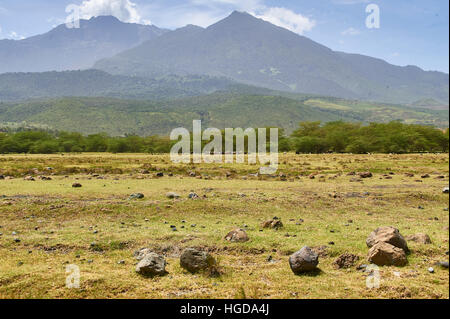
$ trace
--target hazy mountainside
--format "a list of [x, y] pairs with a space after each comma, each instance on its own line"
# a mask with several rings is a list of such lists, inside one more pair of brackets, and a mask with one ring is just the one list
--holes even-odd
[[169, 134], [173, 128], [181, 127], [192, 128], [192, 121], [201, 119], [204, 128], [211, 127], [223, 128], [228, 127], [255, 127], [276, 126], [284, 128], [289, 133], [298, 128], [299, 121], [321, 121], [326, 122], [340, 120], [354, 122], [387, 122], [397, 119], [407, 123], [416, 123], [434, 125], [440, 127], [448, 127], [448, 112], [444, 111], [423, 110], [411, 109], [399, 106], [365, 103], [329, 98], [307, 98], [295, 100], [280, 96], [271, 96], [236, 93], [213, 93], [215, 94], [164, 101], [150, 101], [122, 100], [106, 98], [65, 98], [14, 103], [0, 103], [0, 126], [16, 125], [46, 127], [58, 130], [81, 132], [87, 134], [105, 132], [114, 135], [136, 134], [140, 135]]
[[242, 90], [254, 92], [259, 91], [270, 91], [266, 89], [254, 88], [233, 82], [229, 79], [205, 76], [166, 76], [154, 79], [148, 78], [113, 75], [97, 70], [50, 72], [38, 73], [10, 73], [0, 74], [0, 101], [18, 101], [28, 99], [77, 96], [94, 97], [109, 97], [131, 99], [157, 100], [208, 94], [221, 90]]
[[44, 34], [21, 40], [0, 40], [0, 73], [11, 72], [35, 72], [69, 70], [74, 70], [90, 68], [99, 59], [109, 57], [136, 46], [146, 41], [157, 37], [167, 31], [156, 27], [136, 24], [123, 23], [114, 17], [108, 16], [101, 16], [87, 20], [80, 20], [80, 28], [69, 29], [63, 24]]
[[95, 64], [96, 68], [115, 74], [147, 76], [153, 77], [168, 74], [204, 74], [214, 76], [224, 76], [245, 83], [277, 90], [333, 96], [355, 99], [372, 100], [391, 103], [409, 103], [426, 98], [431, 98], [448, 105], [449, 89], [449, 75], [438, 72], [426, 72], [416, 67], [398, 67], [378, 59], [358, 55], [335, 52], [309, 39], [254, 17], [246, 13], [235, 12], [228, 17], [205, 29], [193, 25], [170, 32], [110, 58], [104, 59]]

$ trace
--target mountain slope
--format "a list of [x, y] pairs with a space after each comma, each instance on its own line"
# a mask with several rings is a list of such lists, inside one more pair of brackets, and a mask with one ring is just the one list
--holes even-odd
[[[157, 100], [208, 94], [221, 90], [239, 89], [247, 91], [251, 89], [227, 79], [205, 76], [167, 76], [156, 79], [113, 75], [97, 70], [86, 70], [82, 71], [47, 72], [39, 73], [12, 73], [0, 74], [0, 101], [17, 101], [29, 99], [78, 96], [91, 97], [109, 97], [131, 99]], [[255, 88], [251, 90], [269, 91]]]
[[166, 31], [153, 26], [146, 26], [137, 24], [123, 23], [111, 16], [101, 16], [87, 20], [80, 20], [80, 28], [69, 29], [63, 24], [44, 34], [17, 41], [13, 40], [0, 40], [0, 73], [11, 72], [36, 72], [85, 69], [90, 67], [99, 59], [113, 56], [118, 53], [136, 46], [146, 41], [164, 34]]
[[270, 126], [282, 127], [289, 133], [298, 128], [299, 121], [321, 121], [325, 122], [341, 120], [355, 122], [388, 122], [398, 118], [404, 122], [434, 125], [440, 127], [448, 127], [448, 112], [442, 111], [408, 109], [400, 106], [379, 105], [327, 98], [308, 98], [295, 100], [280, 96], [272, 96], [218, 92], [210, 95], [185, 98], [167, 101], [148, 101], [122, 100], [106, 98], [65, 98], [14, 103], [0, 103], [0, 126], [43, 126], [58, 130], [75, 131], [87, 134], [105, 132], [114, 135], [136, 134], [140, 135], [169, 134], [173, 128], [181, 127], [192, 128], [192, 121], [201, 119], [204, 128], [211, 127], [223, 128], [230, 127], [254, 128]]
[[449, 88], [448, 74], [436, 72], [426, 72], [416, 67], [400, 67], [391, 65], [381, 60], [363, 56], [336, 52], [309, 39], [254, 17], [246, 13], [235, 12], [228, 17], [205, 29], [190, 26], [170, 32], [111, 58], [101, 60], [93, 67], [112, 73], [155, 77], [166, 74], [202, 74], [214, 76], [224, 76], [248, 84], [266, 87], [272, 89], [356, 99], [373, 100], [392, 103], [409, 103], [426, 98], [432, 98], [448, 105]]

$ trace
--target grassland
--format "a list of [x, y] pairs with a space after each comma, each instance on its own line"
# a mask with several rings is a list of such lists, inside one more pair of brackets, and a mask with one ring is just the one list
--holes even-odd
[[[60, 155], [0, 155], [0, 174], [15, 177], [0, 181], [0, 298], [445, 298], [449, 298], [449, 270], [434, 266], [435, 274], [426, 270], [437, 261], [448, 261], [449, 239], [448, 195], [442, 194], [442, 188], [449, 183], [449, 154], [399, 155], [280, 155], [280, 171], [287, 176], [255, 177], [259, 166], [240, 164], [229, 165], [213, 164], [173, 164], [167, 155], [111, 154]], [[404, 236], [426, 232], [431, 238], [433, 244], [425, 245], [409, 242], [411, 253], [406, 267], [381, 267], [381, 288], [371, 289], [366, 287], [366, 274], [355, 268], [336, 270], [332, 263], [341, 253], [350, 252], [361, 257], [359, 264], [367, 263], [365, 238], [378, 226], [396, 226]], [[188, 274], [179, 266], [179, 255], [184, 247], [197, 247], [208, 251], [218, 260], [222, 274], [218, 277]], [[140, 277], [134, 270], [136, 261], [132, 254], [144, 246], [166, 255], [168, 275], [151, 279]], [[319, 267], [321, 271], [317, 276], [295, 276], [289, 268], [288, 256], [306, 245], [322, 248]], [[81, 289], [68, 289], [65, 285], [67, 264], [79, 265], [81, 272]], [[228, 243], [222, 238], [234, 227], [245, 227], [251, 240], [246, 243]], [[285, 227], [280, 230], [261, 230], [261, 223], [275, 216], [280, 217]], [[371, 170], [373, 178], [357, 181], [347, 173]], [[146, 196], [141, 200], [128, 200], [129, 194], [141, 192]], [[182, 196], [177, 200], [166, 199], [165, 194], [170, 191], [176, 192]], [[201, 197], [194, 200], [188, 199], [191, 190]], [[25, 181], [23, 176], [35, 175], [36, 181]], [[51, 176], [51, 181], [39, 180], [40, 175]], [[74, 182], [82, 183], [82, 188], [71, 188]], [[156, 177], [156, 172], [165, 172], [165, 177]], [[177, 226], [178, 232], [171, 231], [171, 225]], [[316, 174], [316, 179], [309, 179], [309, 174]], [[413, 173], [415, 177], [407, 177], [404, 173]], [[426, 172], [431, 178], [420, 178]]]

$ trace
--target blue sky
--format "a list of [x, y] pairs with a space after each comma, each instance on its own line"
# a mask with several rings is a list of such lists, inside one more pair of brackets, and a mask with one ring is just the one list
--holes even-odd
[[[284, 0], [106, 0], [0, 0], [0, 38], [19, 39], [46, 32], [56, 25], [63, 23], [68, 15], [65, 11], [66, 5], [73, 4], [80, 6], [81, 17], [86, 18], [97, 15], [111, 14], [126, 22], [151, 23], [160, 27], [173, 29], [188, 24], [200, 25], [205, 27], [225, 17], [234, 10], [247, 11], [259, 17], [308, 37], [335, 50], [353, 53], [358, 53], [380, 58], [397, 65], [416, 65], [426, 70], [437, 70], [449, 73], [449, 1], [443, 0]], [[366, 28], [366, 6], [373, 3], [380, 7], [380, 29], [370, 29]]]

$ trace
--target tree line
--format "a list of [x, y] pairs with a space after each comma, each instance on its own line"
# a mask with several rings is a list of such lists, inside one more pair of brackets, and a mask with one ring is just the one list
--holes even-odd
[[[369, 153], [409, 153], [432, 152], [449, 152], [449, 129], [443, 130], [429, 126], [405, 124], [399, 122], [362, 124], [357, 123], [338, 122], [320, 123], [322, 122], [302, 122], [297, 130], [288, 136], [281, 128], [279, 134], [279, 151], [284, 152], [309, 153], [354, 153], [358, 154]], [[24, 130], [20, 131], [12, 131], [0, 132], [0, 154], [23, 153], [39, 154], [90, 152], [135, 153], [169, 153], [172, 147], [178, 141], [171, 141], [169, 137], [159, 136], [149, 136], [145, 137], [135, 136], [113, 137], [103, 133], [84, 136], [80, 133], [60, 132], [54, 132], [42, 130]], [[204, 140], [204, 144], [209, 142]]]

